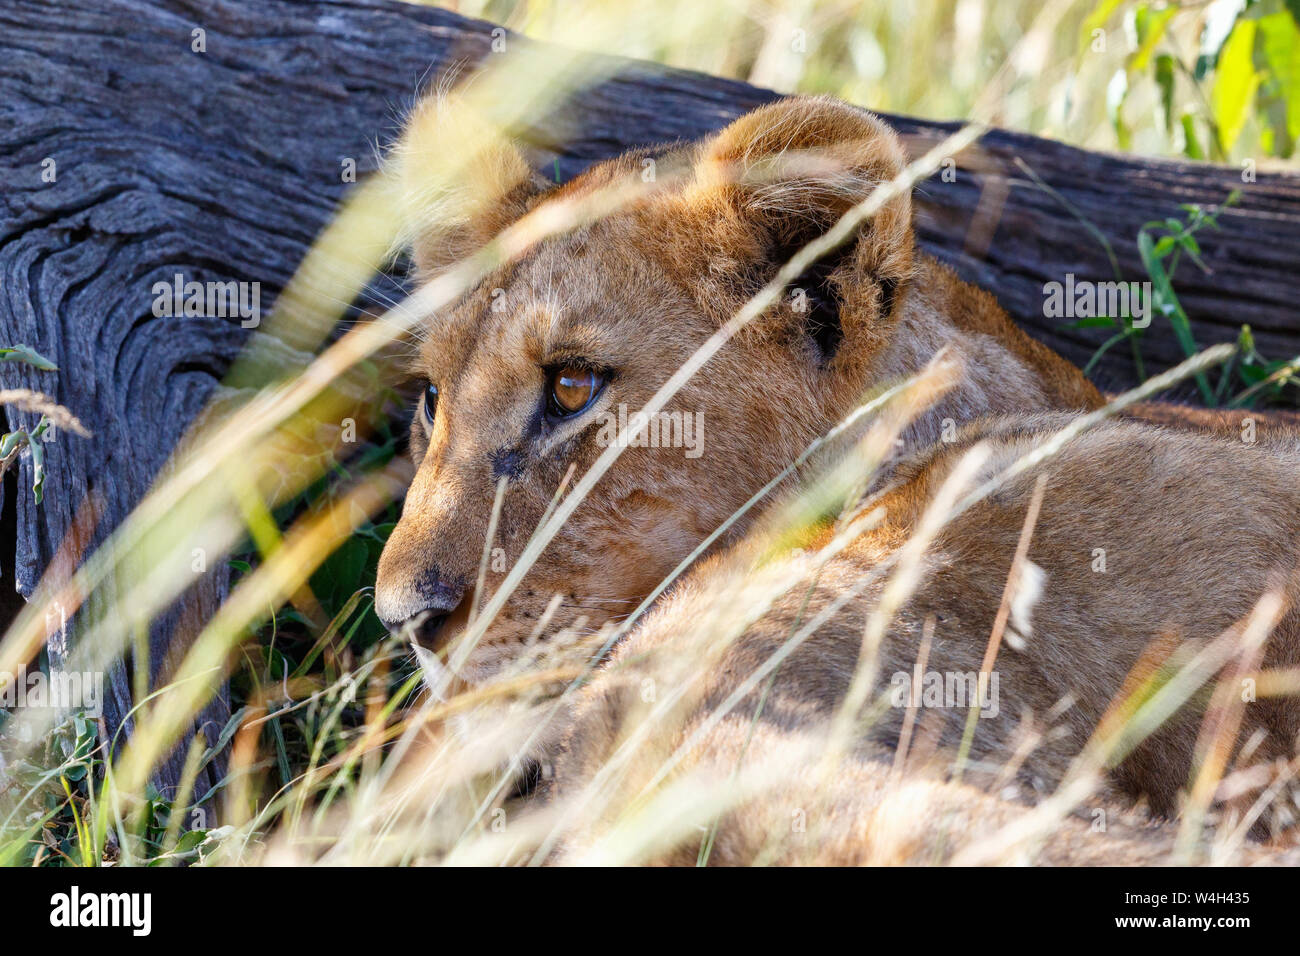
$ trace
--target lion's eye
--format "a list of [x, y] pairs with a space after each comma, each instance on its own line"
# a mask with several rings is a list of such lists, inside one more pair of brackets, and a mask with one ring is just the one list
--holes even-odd
[[438, 398], [438, 390], [436, 386], [431, 383], [427, 385], [424, 395], [423, 408], [424, 418], [429, 425], [433, 424], [435, 418]]
[[551, 374], [549, 388], [548, 405], [552, 414], [563, 417], [579, 413], [591, 403], [604, 385], [605, 378], [602, 374], [590, 369], [571, 366], [558, 369]]

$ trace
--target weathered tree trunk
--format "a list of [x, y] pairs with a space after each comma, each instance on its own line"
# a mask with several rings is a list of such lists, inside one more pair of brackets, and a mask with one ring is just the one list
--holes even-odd
[[[14, 553], [2, 555], [20, 592], [28, 596], [85, 502], [97, 502], [96, 544], [130, 511], [246, 339], [238, 319], [158, 319], [151, 314], [151, 286], [180, 272], [190, 279], [260, 281], [268, 306], [348, 187], [340, 178], [340, 161], [353, 157], [362, 175], [373, 167], [373, 144], [392, 135], [395, 111], [447, 63], [477, 61], [488, 52], [492, 26], [426, 7], [382, 0], [295, 2], [280, 0], [5, 0], [0, 21], [0, 344], [29, 343], [60, 365], [56, 376], [0, 365], [4, 385], [50, 391], [95, 431], [89, 441], [67, 436], [49, 448], [50, 493], [39, 508], [32, 502], [30, 462], [19, 475]], [[1026, 328], [1076, 362], [1086, 361], [1102, 337], [1099, 332], [1072, 332], [1043, 316], [1043, 283], [1065, 278], [1113, 279], [1106, 253], [1059, 200], [1035, 185], [1015, 160], [1033, 170], [1110, 240], [1126, 278], [1142, 278], [1134, 240], [1142, 222], [1177, 214], [1179, 203], [1217, 204], [1238, 187], [1244, 195], [1203, 243], [1212, 276], [1185, 267], [1176, 282], [1202, 344], [1231, 339], [1242, 322], [1254, 327], [1260, 348], [1278, 356], [1300, 353], [1300, 178], [1263, 174], [1247, 185], [1235, 169], [1096, 154], [1001, 130], [959, 160], [954, 183], [935, 178], [917, 190], [917, 226], [924, 247], [994, 293]], [[563, 116], [540, 118], [529, 137], [556, 156], [562, 179], [630, 146], [698, 137], [776, 95], [746, 84], [626, 62], [611, 80], [576, 95]], [[1101, 384], [1116, 388], [1134, 379], [1128, 355], [1118, 349], [1097, 367]], [[948, 131], [949, 125], [889, 117], [920, 149]], [[116, 728], [131, 701], [122, 669], [113, 675], [107, 722]], [[1181, 357], [1172, 336], [1152, 334], [1145, 355], [1157, 369]], [[189, 596], [190, 608], [212, 607], [227, 584], [220, 570]], [[152, 660], [161, 660], [174, 628], [165, 621], [152, 634]], [[175, 783], [179, 756], [159, 772], [161, 784]], [[28, 415], [6, 408], [10, 427], [33, 424]], [[206, 53], [191, 49], [195, 29], [203, 30]]]

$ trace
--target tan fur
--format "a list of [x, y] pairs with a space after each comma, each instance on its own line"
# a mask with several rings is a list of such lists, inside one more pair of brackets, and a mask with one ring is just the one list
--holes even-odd
[[[1260, 593], [1273, 583], [1285, 586], [1289, 607], [1269, 641], [1264, 667], [1295, 667], [1300, 661], [1300, 617], [1294, 605], [1300, 518], [1300, 442], [1292, 436], [1269, 448], [1114, 422], [1082, 435], [1046, 468], [1049, 484], [1028, 556], [1047, 576], [1024, 648], [1004, 646], [999, 650], [1000, 713], [977, 722], [972, 757], [990, 768], [1006, 765], [1035, 721], [1048, 738], [1022, 758], [1020, 777], [1043, 795], [1052, 791], [1083, 748], [1143, 652], [1166, 632], [1185, 642], [1210, 639], [1246, 618]], [[604, 674], [581, 693], [555, 774], [560, 782], [589, 779], [620, 743], [645, 679], [673, 680], [664, 663], [692, 647], [683, 637], [730, 613], [727, 583], [766, 574], [774, 581], [799, 581], [727, 648], [702, 684], [694, 687], [661, 757], [687, 741], [727, 693], [782, 647], [802, 623], [860, 584], [912, 533], [921, 511], [955, 460], [977, 437], [995, 448], [984, 477], [1000, 471], [1065, 423], [1057, 417], [998, 420], [975, 428], [962, 440], [904, 466], [905, 482], [883, 500], [888, 519], [813, 575], [793, 556], [782, 569], [741, 549], [699, 570], [618, 647]], [[952, 522], [927, 552], [927, 577], [890, 627], [879, 653], [877, 692], [884, 693], [892, 674], [913, 671], [924, 618], [937, 619], [927, 670], [945, 673], [979, 671], [1035, 481], [1031, 471]], [[884, 583], [881, 579], [827, 621], [783, 663], [769, 689], [748, 694], [729, 718], [746, 726], [756, 716], [764, 729], [821, 727], [843, 699], [857, 662], [866, 619]], [[1190, 772], [1203, 708], [1188, 705], [1134, 752], [1113, 774], [1118, 791], [1145, 795], [1159, 814], [1173, 813]], [[1292, 758], [1300, 725], [1300, 707], [1274, 699], [1247, 706], [1243, 737], [1259, 729], [1265, 736], [1253, 759], [1265, 762]], [[925, 710], [934, 744], [955, 752], [961, 740], [966, 709]], [[737, 734], [709, 736], [708, 761], [731, 767], [762, 758], [753, 744], [747, 756]], [[869, 739], [895, 747], [905, 711], [890, 707], [872, 725]], [[1040, 724], [1065, 698], [1073, 701], [1050, 729]], [[1106, 573], [1092, 570], [1094, 547], [1107, 551]]]
[[[677, 394], [667, 408], [704, 416], [705, 452], [693, 460], [674, 448], [628, 448], [571, 517], [494, 621], [463, 672], [469, 682], [486, 680], [519, 655], [555, 593], [563, 599], [542, 637], [568, 627], [595, 629], [629, 612], [701, 540], [868, 395], [919, 371], [943, 348], [959, 365], [958, 381], [907, 428], [882, 523], [812, 574], [802, 553], [774, 557], [751, 515], [657, 605], [580, 696], [556, 764], [556, 792], [580, 792], [627, 732], [643, 680], [686, 680], [690, 638], [757, 579], [805, 581], [762, 610], [683, 698], [676, 725], [647, 752], [669, 754], [803, 622], [861, 584], [904, 540], [959, 454], [978, 440], [993, 448], [985, 476], [1014, 460], [1075, 413], [1103, 402], [1079, 370], [1016, 328], [993, 300], [915, 248], [906, 196], [889, 202], [834, 263], [842, 338], [828, 359], [789, 298], [740, 333]], [[660, 170], [686, 173], [599, 221], [544, 243], [427, 322], [415, 371], [441, 390], [431, 430], [416, 412], [411, 445], [418, 471], [380, 565], [376, 608], [390, 626], [459, 601], [443, 640], [453, 640], [465, 621], [499, 478], [508, 479], [494, 546], [513, 564], [570, 470], [582, 476], [600, 453], [595, 417], [624, 403], [633, 412], [801, 246], [902, 168], [899, 142], [877, 118], [829, 99], [794, 98], [757, 110], [703, 143], [657, 158]], [[1003, 701], [999, 718], [979, 722], [973, 757], [989, 765], [1006, 762], [1029, 727], [1072, 697], [1054, 732], [1020, 758], [1018, 780], [1045, 791], [1059, 781], [1145, 649], [1163, 634], [1206, 641], [1238, 622], [1271, 583], [1293, 595], [1300, 513], [1296, 441], [1288, 436], [1253, 446], [1120, 421], [1083, 435], [1046, 467], [1050, 480], [1029, 558], [1047, 574], [1025, 649], [999, 651]], [[880, 679], [913, 666], [922, 620], [937, 617], [931, 668], [978, 671], [1033, 486], [1028, 473], [944, 529], [926, 558], [926, 574], [881, 647]], [[726, 774], [745, 760], [773, 760], [796, 737], [822, 734], [853, 673], [876, 583], [834, 615], [781, 666], [756, 722], [757, 692], [693, 747], [681, 773]], [[419, 274], [432, 277], [547, 197], [516, 154], [487, 156], [478, 169], [500, 173], [471, 216], [447, 216], [415, 243]], [[884, 860], [878, 822], [897, 792], [882, 787], [878, 760], [897, 740], [901, 711], [887, 711], [858, 743], [860, 784], [824, 794], [847, 829], [824, 842], [823, 862]], [[1200, 719], [1195, 707], [1184, 710], [1116, 771], [1115, 785], [1171, 813], [1187, 777]], [[576, 358], [612, 372], [597, 404], [577, 419], [549, 424], [540, 414], [547, 368]], [[1298, 711], [1275, 701], [1247, 707], [1245, 727], [1268, 735], [1260, 754], [1271, 759], [1293, 754]], [[718, 843], [720, 862], [740, 862], [762, 852], [746, 835], [780, 800], [729, 818]], [[642, 165], [634, 155], [602, 164], [555, 192], [572, 197], [638, 178]], [[1019, 808], [937, 784], [933, 799], [989, 820], [1011, 818]], [[1270, 666], [1295, 666], [1300, 650], [1296, 614], [1289, 608], [1266, 653]], [[960, 741], [964, 710], [923, 727], [932, 753], [946, 752]], [[1101, 575], [1090, 569], [1094, 548], [1106, 548], [1112, 569]], [[816, 793], [815, 780], [798, 771], [790, 786]], [[953, 425], [964, 428], [960, 441], [936, 444]], [[481, 604], [504, 576], [492, 571]], [[431, 136], [417, 117], [414, 141]]]

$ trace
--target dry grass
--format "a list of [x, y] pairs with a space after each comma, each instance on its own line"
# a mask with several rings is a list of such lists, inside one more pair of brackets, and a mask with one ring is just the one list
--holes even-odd
[[[851, 745], [859, 706], [870, 714], [874, 644], [919, 581], [919, 558], [934, 533], [1005, 480], [1057, 453], [1072, 436], [1117, 410], [1227, 356], [1214, 349], [1066, 429], [1000, 478], [973, 488], [974, 458], [939, 495], [913, 544], [879, 569], [887, 594], [867, 636], [855, 690], [829, 732], [768, 741], [728, 712], [818, 626], [813, 618], [709, 720], [710, 729], [754, 735], [745, 765], [722, 773], [683, 770], [689, 743], [663, 749], [681, 734], [690, 695], [666, 695], [641, 711], [620, 747], [591, 782], [561, 802], [528, 810], [510, 792], [533, 747], [549, 738], [602, 651], [633, 625], [650, 600], [621, 625], [599, 632], [550, 635], [488, 686], [459, 691], [449, 677], [563, 522], [627, 445], [618, 441], [565, 491], [447, 662], [414, 657], [402, 634], [355, 652], [335, 653], [336, 640], [369, 598], [364, 594], [338, 619], [310, 624], [332, 665], [289, 675], [247, 655], [266, 644], [267, 617], [292, 604], [310, 618], [312, 573], [371, 518], [400, 496], [408, 473], [399, 461], [351, 474], [281, 534], [270, 514], [319, 479], [332, 457], [346, 457], [336, 424], [348, 413], [373, 429], [385, 410], [365, 407], [363, 366], [397, 347], [417, 321], [546, 238], [617, 209], [630, 195], [610, 188], [591, 197], [550, 203], [371, 323], [350, 330], [295, 373], [228, 395], [195, 429], [151, 494], [103, 546], [80, 562], [58, 561], [0, 646], [0, 671], [16, 672], [36, 658], [54, 622], [80, 611], [69, 671], [103, 672], [196, 580], [190, 555], [202, 547], [210, 567], [252, 537], [261, 555], [176, 665], [169, 682], [138, 702], [131, 739], [109, 752], [101, 734], [67, 714], [26, 710], [10, 720], [0, 859], [59, 861], [366, 864], [600, 862], [728, 859], [733, 826], [781, 834], [760, 849], [759, 862], [844, 861], [850, 845], [871, 847], [866, 863], [1017, 862], [1070, 847], [1123, 848], [1135, 859], [1241, 862], [1261, 853], [1242, 839], [1242, 822], [1219, 819], [1207, 796], [1233, 768], [1214, 762], [1193, 787], [1196, 804], [1180, 838], [1119, 812], [1110, 835], [1093, 839], [1078, 813], [1098, 805], [1101, 770], [1116, 749], [1152, 732], [1162, 707], [1188, 698], [1237, 652], [1234, 645], [1188, 661], [1154, 708], [1122, 701], [1058, 792], [1031, 811], [942, 778], [957, 755], [913, 752], [905, 762], [864, 760]], [[796, 77], [774, 49], [793, 8], [661, 8], [634, 27], [595, 4], [566, 14], [565, 31], [600, 46], [784, 86], [832, 90], [877, 107], [970, 117], [973, 121], [877, 191], [801, 252], [653, 396], [646, 411], [658, 409], [733, 335], [772, 303], [794, 275], [994, 121], [1050, 132], [1075, 127], [1073, 117], [1054, 117], [1057, 78], [1041, 78], [1043, 57], [1076, 31], [1082, 12], [1069, 3], [997, 5], [964, 0], [853, 7], [831, 4], [811, 14], [821, 33]], [[443, 215], [475, 151], [443, 151], [413, 179], [397, 168], [361, 186], [303, 263], [252, 351], [278, 336], [320, 344], [392, 246], [412, 208]], [[668, 686], [687, 688], [743, 628], [737, 607], [752, 615], [780, 594], [796, 590], [873, 518], [855, 494], [914, 410], [944, 387], [942, 362], [915, 381], [895, 384], [846, 424], [868, 435], [846, 467], [807, 482], [809, 500], [842, 502], [837, 536], [785, 577], [718, 580], [714, 614], [685, 635]], [[517, 53], [497, 58], [461, 99], [486, 137], [594, 79], [580, 55]], [[149, 777], [227, 675], [257, 670], [258, 689], [229, 728], [230, 772], [215, 794], [192, 793], [199, 766], [212, 755], [192, 749], [180, 792], [162, 803], [150, 791]], [[952, 88], [936, 89], [929, 66], [899, 75], [890, 62], [838, 87], [828, 71], [837, 56], [872, 63], [873, 43], [919, 62], [957, 62]], [[544, 36], [548, 4], [519, 13], [460, 8], [504, 17]], [[807, 515], [806, 501], [772, 511], [778, 540]], [[870, 810], [851, 819], [837, 810], [870, 794]], [[196, 807], [216, 817], [187, 834]], [[709, 47], [708, 36], [731, 37], [727, 52]], [[791, 806], [807, 818], [804, 830], [790, 828]], [[767, 508], [772, 484], [745, 507]], [[48, 802], [51, 788], [66, 788], [67, 798]], [[918, 48], [925, 36], [948, 44]]]

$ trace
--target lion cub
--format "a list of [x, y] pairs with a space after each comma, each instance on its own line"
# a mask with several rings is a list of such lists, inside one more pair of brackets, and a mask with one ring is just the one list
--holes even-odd
[[[1049, 793], [1115, 707], [1165, 691], [1171, 710], [1143, 735], [1105, 755], [1114, 786], [1169, 814], [1207, 753], [1243, 740], [1240, 763], [1290, 760], [1300, 726], [1300, 707], [1288, 696], [1215, 707], [1216, 724], [1201, 720], [1217, 676], [1297, 666], [1300, 637], [1295, 609], [1300, 451], [1289, 433], [1248, 444], [1117, 420], [1082, 433], [1041, 465], [1008, 476], [1007, 469], [1103, 398], [1073, 365], [1019, 331], [991, 298], [915, 248], [908, 195], [894, 196], [849, 242], [808, 269], [785, 298], [729, 340], [671, 399], [660, 419], [671, 436], [693, 421], [699, 442], [633, 442], [576, 506], [464, 659], [463, 680], [487, 683], [557, 633], [608, 633], [715, 530], [863, 401], [923, 370], [942, 352], [945, 386], [905, 421], [864, 506], [855, 515], [813, 514], [796, 534], [775, 518], [855, 449], [870, 417], [781, 487], [771, 506], [747, 509], [622, 639], [573, 701], [563, 733], [552, 737], [552, 796], [596, 801], [587, 830], [688, 780], [739, 781], [747, 766], [781, 767], [782, 782], [841, 780], [822, 792], [841, 815], [862, 812], [869, 787], [843, 789], [862, 772], [874, 779], [905, 735], [912, 743], [907, 765], [951, 766], [951, 753], [964, 751], [967, 779]], [[621, 188], [630, 194], [608, 214], [530, 248], [424, 324], [414, 372], [425, 384], [410, 439], [417, 472], [380, 564], [375, 609], [390, 628], [410, 626], [429, 650], [455, 646], [467, 623], [480, 562], [490, 552], [483, 607], [557, 500], [609, 447], [612, 422], [625, 421], [797, 251], [903, 168], [896, 136], [874, 116], [830, 99], [798, 97], [755, 110], [704, 142], [655, 156], [661, 182], [640, 190], [643, 153], [603, 162], [564, 186], [549, 188], [509, 143], [487, 139], [462, 190], [444, 194], [413, 245], [418, 276], [432, 278], [545, 204]], [[418, 168], [422, 150], [458, 121], [447, 102], [430, 100], [414, 116], [400, 162]], [[950, 477], [964, 468], [958, 498], [1002, 475], [998, 487], [934, 529], [925, 518]], [[977, 700], [957, 704], [899, 688], [915, 669], [976, 688]], [[729, 859], [761, 858], [763, 850], [725, 827], [716, 837]], [[860, 711], [835, 724], [856, 673], [869, 676]], [[848, 729], [840, 771], [808, 777], [813, 768]], [[868, 859], [870, 833], [855, 832], [833, 859]], [[1032, 501], [1038, 515], [1022, 561], [1015, 561]], [[990, 635], [1000, 617], [1003, 634], [989, 672]]]

